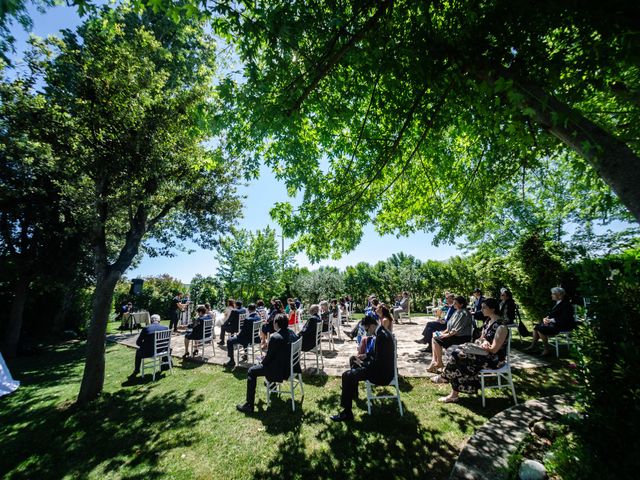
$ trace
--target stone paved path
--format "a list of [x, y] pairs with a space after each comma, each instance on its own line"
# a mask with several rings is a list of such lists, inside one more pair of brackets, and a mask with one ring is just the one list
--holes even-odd
[[562, 415], [575, 411], [573, 404], [573, 396], [566, 394], [531, 400], [504, 410], [490, 419], [474, 433], [462, 450], [451, 472], [450, 480], [506, 480], [508, 476], [508, 459], [517, 449], [529, 431], [528, 424], [533, 420], [556, 420]]
[[[422, 377], [431, 376], [425, 371], [431, 360], [431, 354], [424, 352], [425, 345], [418, 344], [414, 341], [421, 337], [421, 333], [427, 321], [433, 320], [433, 317], [412, 317], [412, 324], [393, 325], [398, 344], [398, 368], [400, 376], [409, 377]], [[349, 366], [348, 358], [356, 353], [356, 342], [350, 340], [342, 333], [342, 340], [335, 338], [334, 343], [335, 350], [331, 351], [325, 340], [323, 340], [323, 352], [324, 368], [318, 373], [332, 376], [340, 376]], [[512, 349], [512, 368], [516, 369], [540, 367], [549, 365], [549, 363], [539, 358]], [[221, 365], [228, 361], [225, 347], [221, 347], [214, 343], [215, 355], [212, 354], [212, 347], [207, 344], [203, 362]], [[137, 333], [125, 333], [121, 334], [108, 335], [108, 339], [134, 348]], [[184, 333], [173, 334], [172, 341], [173, 357], [181, 357], [184, 353]], [[304, 373], [317, 373], [315, 369], [315, 356], [311, 355], [307, 358], [307, 369]], [[355, 325], [355, 321], [342, 327], [342, 332], [351, 330]], [[248, 368], [251, 363], [241, 363], [240, 367]], [[216, 337], [219, 333], [219, 327], [216, 327]], [[199, 361], [200, 357], [196, 357], [195, 361]]]

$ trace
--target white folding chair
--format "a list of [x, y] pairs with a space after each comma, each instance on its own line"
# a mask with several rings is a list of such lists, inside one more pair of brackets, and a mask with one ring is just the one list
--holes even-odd
[[337, 317], [331, 317], [331, 323], [332, 323], [340, 341], [342, 341], [341, 330], [342, 316], [340, 308], [338, 308], [338, 313]]
[[301, 351], [302, 339], [299, 339], [291, 344], [290, 373], [288, 380], [290, 385], [289, 391], [282, 391], [281, 388], [282, 382], [270, 382], [265, 379], [264, 384], [265, 382], [267, 401], [267, 406], [270, 406], [270, 397], [271, 393], [280, 394], [291, 394], [291, 399], [292, 411], [295, 411], [295, 388], [299, 386], [301, 391], [301, 396], [304, 397], [304, 388], [301, 373], [294, 373], [294, 369], [295, 365], [299, 365]]
[[554, 344], [555, 349], [556, 353], [556, 357], [559, 358], [559, 349], [560, 345], [566, 345], [569, 350], [573, 344], [572, 333], [571, 331], [565, 331], [563, 332], [559, 332], [556, 336], [549, 337], [549, 341]]
[[319, 363], [321, 363], [324, 370], [324, 365], [323, 361], [321, 340], [322, 338], [322, 323], [320, 320], [317, 325], [316, 332], [316, 344], [310, 351], [302, 352], [303, 364], [306, 371], [306, 358], [307, 354], [314, 354], [316, 357], [316, 370], [319, 370]]
[[373, 386], [383, 386], [381, 385], [377, 385], [365, 379], [365, 386], [366, 390], [368, 414], [371, 415], [371, 406], [372, 400], [381, 399], [397, 399], [400, 415], [403, 416], [403, 409], [401, 401], [401, 397], [398, 380], [397, 357], [397, 341], [395, 335], [393, 335], [394, 349], [394, 376], [390, 383], [387, 386], [395, 387], [396, 393], [388, 395], [373, 395]]
[[245, 348], [240, 344], [234, 344], [234, 352], [237, 356], [236, 363], [240, 363], [240, 349], [244, 349], [246, 354], [248, 355], [248, 349], [251, 348], [251, 358], [252, 364], [255, 364], [256, 354], [255, 356], [256, 347], [260, 353], [261, 350], [260, 347], [261, 342], [259, 336], [261, 329], [262, 325], [261, 321], [252, 321], [252, 335], [250, 343]]
[[409, 299], [407, 306], [407, 311], [403, 311], [399, 313], [399, 318], [398, 322], [401, 323], [406, 320], [408, 324], [409, 322], [410, 324], [410, 301]]
[[202, 338], [194, 339], [195, 344], [197, 349], [201, 349], [201, 358], [204, 359], [204, 355], [205, 345], [207, 344], [211, 345], [214, 357], [215, 355], [215, 348], [213, 344], [214, 338], [213, 319], [207, 319], [203, 321], [203, 333]]
[[171, 353], [171, 331], [169, 330], [154, 331], [154, 352], [152, 357], [147, 357], [142, 359], [141, 372], [141, 376], [144, 377], [145, 373], [145, 366], [148, 364], [152, 365], [153, 369], [153, 381], [155, 381], [155, 375], [157, 370], [160, 370], [163, 365], [168, 365], [170, 370], [172, 371]]
[[333, 322], [331, 314], [327, 312], [329, 318], [327, 331], [322, 331], [324, 326], [324, 322], [322, 320], [319, 325], [321, 332], [321, 338], [326, 340], [329, 344], [331, 351], [335, 350], [333, 340]]
[[[505, 362], [503, 366], [497, 369], [482, 369], [480, 372], [482, 406], [485, 407], [485, 389], [493, 389], [510, 388], [514, 400], [514, 404], [517, 405], [517, 400], [512, 375], [510, 363], [511, 331], [508, 329], [507, 348]], [[485, 378], [489, 378], [492, 377], [497, 377], [497, 384], [488, 386], [485, 385]], [[501, 383], [503, 378], [506, 382], [505, 384]]]

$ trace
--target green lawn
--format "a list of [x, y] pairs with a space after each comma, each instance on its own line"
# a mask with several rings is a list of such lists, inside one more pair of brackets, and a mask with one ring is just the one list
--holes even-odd
[[[38, 355], [21, 358], [9, 364], [13, 375], [23, 385], [14, 393], [0, 399], [0, 437], [3, 441], [0, 468], [4, 478], [42, 479], [47, 478], [145, 479], [150, 478], [196, 479], [301, 478], [447, 478], [462, 444], [486, 419], [510, 405], [506, 390], [490, 393], [487, 408], [482, 409], [479, 397], [465, 396], [461, 403], [444, 405], [436, 401], [449, 387], [431, 384], [428, 379], [407, 379], [401, 384], [405, 415], [402, 419], [393, 403], [376, 405], [372, 416], [367, 416], [363, 390], [355, 409], [356, 421], [350, 424], [334, 424], [327, 417], [338, 410], [340, 387], [338, 378], [305, 377], [305, 400], [292, 414], [289, 401], [276, 399], [267, 411], [262, 387], [258, 389], [258, 412], [247, 417], [235, 411], [235, 404], [243, 401], [246, 387], [246, 371], [226, 372], [220, 367], [177, 361], [173, 373], [164, 374], [158, 381], [126, 382], [133, 365], [133, 350], [119, 345], [108, 345], [104, 396], [87, 407], [78, 408], [73, 404], [82, 374], [84, 346], [80, 341], [43, 349]], [[572, 372], [561, 360], [553, 368], [524, 371], [516, 375], [516, 388], [519, 400], [558, 393], [572, 387]]]

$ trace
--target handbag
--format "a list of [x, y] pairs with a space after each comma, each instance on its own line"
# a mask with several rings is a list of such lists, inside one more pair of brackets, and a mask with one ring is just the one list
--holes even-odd
[[522, 337], [528, 337], [532, 335], [530, 331], [527, 329], [526, 325], [522, 321], [518, 305], [516, 305], [516, 316], [518, 320], [518, 327], [517, 327], [519, 335]]
[[464, 354], [483, 355], [485, 356], [488, 355], [488, 352], [480, 347], [480, 346], [474, 343], [465, 343], [458, 346], [458, 347]]

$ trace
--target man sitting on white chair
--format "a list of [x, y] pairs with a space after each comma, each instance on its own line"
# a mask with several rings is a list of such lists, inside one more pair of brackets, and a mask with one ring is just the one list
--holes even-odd
[[393, 315], [395, 323], [399, 323], [400, 318], [400, 314], [408, 312], [409, 306], [409, 294], [406, 290], [402, 293], [402, 297], [397, 307], [393, 309]]
[[[227, 349], [230, 360], [222, 366], [228, 369], [235, 369], [234, 351], [235, 345], [240, 345], [245, 348], [252, 343], [259, 343], [260, 341], [259, 337], [252, 340], [253, 328], [254, 322], [263, 322], [257, 312], [256, 304], [252, 303], [247, 306], [248, 311], [248, 315], [244, 322], [240, 332], [235, 336], [231, 337], [227, 342]], [[242, 360], [246, 359], [246, 353]]]
[[275, 332], [270, 336], [267, 353], [261, 364], [255, 365], [248, 369], [246, 400], [244, 404], [238, 404], [236, 407], [238, 411], [245, 413], [253, 413], [254, 409], [256, 387], [258, 377], [265, 376], [269, 382], [280, 382], [290, 377], [290, 369], [291, 343], [297, 340], [296, 334], [292, 331], [288, 329], [288, 314], [281, 313], [277, 315], [274, 320], [274, 326]]
[[373, 350], [354, 364], [352, 369], [342, 373], [342, 379], [341, 412], [331, 417], [332, 421], [344, 421], [353, 420], [352, 403], [357, 396], [359, 382], [365, 380], [377, 385], [387, 385], [394, 378], [394, 341], [391, 333], [371, 317], [365, 316], [362, 323], [368, 335], [375, 335], [375, 342]]
[[321, 321], [319, 315], [319, 305], [315, 304], [309, 308], [310, 317], [300, 332], [299, 337], [303, 339], [301, 350], [303, 352], [307, 352], [316, 347], [316, 340], [318, 325]]
[[160, 324], [160, 315], [155, 314], [150, 317], [151, 324], [142, 329], [136, 341], [136, 345], [140, 348], [136, 349], [134, 372], [129, 376], [130, 380], [134, 378], [139, 374], [141, 365], [143, 358], [148, 358], [153, 356], [154, 352], [154, 342], [155, 332], [158, 331], [168, 330], [169, 328]]

